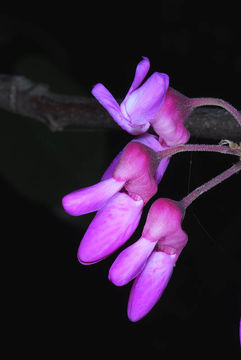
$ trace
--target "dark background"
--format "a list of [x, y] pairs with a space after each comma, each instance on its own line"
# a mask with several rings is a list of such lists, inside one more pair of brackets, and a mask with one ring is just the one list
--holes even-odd
[[[2, 214], [2, 275], [3, 281], [2, 292], [6, 349], [10, 355], [15, 351], [33, 358], [37, 355], [70, 358], [85, 356], [149, 355], [168, 359], [178, 355], [192, 356], [201, 355], [223, 356], [232, 359], [238, 358], [239, 348], [240, 290], [240, 175], [234, 176], [196, 201], [188, 210], [183, 225], [189, 236], [189, 241], [178, 262], [173, 275], [161, 300], [145, 319], [133, 324], [127, 319], [126, 310], [130, 285], [117, 289], [107, 278], [109, 268], [115, 258], [116, 253], [103, 262], [87, 267], [80, 265], [76, 259], [77, 247], [94, 214], [74, 218], [67, 216], [61, 207], [61, 196], [75, 189], [96, 183], [110, 162], [129, 140], [130, 136], [121, 132], [67, 130], [53, 134], [47, 127], [30, 119], [1, 111], [0, 152], [0, 174]], [[38, 3], [2, 10], [0, 17], [0, 73], [24, 75], [34, 81], [47, 83], [53, 91], [70, 95], [90, 95], [91, 88], [97, 82], [103, 82], [117, 99], [125, 95], [133, 78], [135, 69], [142, 56], [148, 56], [151, 62], [151, 72], [158, 71], [169, 74], [171, 86], [191, 97], [210, 96], [223, 98], [240, 109], [241, 56], [239, 10], [228, 3], [211, 8], [209, 3], [198, 3], [191, 7], [187, 1], [159, 2], [158, 7], [145, 3], [132, 7], [128, 4], [97, 5], [92, 3], [79, 9], [69, 4], [51, 6]], [[179, 200], [196, 187], [230, 166], [236, 159], [222, 155], [188, 153], [174, 156], [159, 188], [158, 197], [163, 196]], [[129, 242], [137, 240], [142, 228], [142, 223]], [[190, 143], [208, 143], [206, 139], [191, 138]], [[143, 223], [150, 203], [144, 211]]]

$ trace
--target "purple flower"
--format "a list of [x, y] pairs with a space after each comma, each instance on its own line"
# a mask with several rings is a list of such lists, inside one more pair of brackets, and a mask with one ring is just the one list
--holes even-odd
[[92, 90], [92, 93], [118, 124], [121, 127], [129, 133], [135, 135], [144, 134], [150, 126], [151, 122], [156, 116], [164, 101], [166, 92], [169, 85], [169, 78], [166, 74], [155, 72], [140, 86], [150, 68], [149, 58], [143, 57], [143, 59], [137, 66], [134, 79], [128, 92], [120, 106], [109, 91], [100, 83], [96, 84]]
[[101, 181], [95, 185], [73, 192], [65, 196], [62, 201], [65, 211], [74, 216], [85, 214], [90, 212], [97, 211], [97, 213], [87, 230], [80, 244], [78, 252], [78, 258], [81, 263], [86, 264], [92, 264], [101, 260], [113, 252], [128, 240], [135, 230], [139, 222], [142, 212], [143, 207], [157, 191], [157, 185], [160, 181], [164, 173], [169, 162], [168, 158], [159, 161], [157, 152], [165, 149], [158, 141], [154, 135], [146, 134], [130, 142], [114, 160], [104, 174]]
[[131, 321], [138, 321], [148, 313], [160, 298], [167, 285], [173, 270], [174, 265], [187, 242], [187, 236], [181, 227], [181, 223], [183, 216], [183, 211], [175, 201], [161, 198], [155, 201], [150, 208], [141, 238], [136, 242], [121, 252], [111, 267], [109, 273], [109, 278], [115, 285], [120, 286], [127, 284], [131, 280], [135, 279], [130, 294], [128, 306], [128, 316]]
[[136, 135], [143, 134], [152, 126], [155, 131], [159, 136], [159, 141], [164, 143], [169, 146], [174, 146], [186, 143], [189, 139], [190, 135], [184, 124], [190, 114], [195, 106], [192, 100], [173, 89], [169, 87], [169, 78], [166, 74], [155, 72], [140, 86], [150, 68], [150, 63], [147, 57], [143, 57], [143, 60], [137, 66], [134, 79], [128, 92], [122, 103], [119, 105], [109, 91], [100, 83], [95, 85], [92, 90], [92, 93], [118, 124], [126, 131], [131, 134]]

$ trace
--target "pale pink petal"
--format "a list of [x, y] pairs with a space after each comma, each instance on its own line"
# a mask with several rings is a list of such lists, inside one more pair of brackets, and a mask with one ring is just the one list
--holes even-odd
[[143, 200], [135, 201], [125, 193], [118, 193], [113, 196], [97, 214], [88, 228], [80, 244], [78, 252], [78, 258], [81, 263], [88, 264], [97, 262], [109, 255], [121, 246], [128, 240], [135, 230], [139, 222], [143, 206]]
[[67, 213], [73, 216], [77, 216], [96, 211], [103, 207], [107, 200], [108, 200], [124, 186], [124, 181], [118, 181], [113, 178], [108, 179], [100, 182], [92, 186], [81, 189], [73, 192], [65, 196], [62, 200], [63, 207]]
[[150, 66], [150, 62], [148, 58], [144, 57], [143, 56], [143, 60], [141, 60], [138, 64], [136, 68], [135, 76], [133, 81], [127, 94], [124, 100], [124, 102], [125, 102], [131, 92], [137, 88], [141, 83], [144, 79], [149, 70]]
[[168, 87], [169, 81], [168, 75], [159, 73], [153, 73], [147, 80], [143, 85], [131, 93], [126, 102], [121, 104], [121, 109], [123, 113], [127, 113], [130, 119], [133, 126], [142, 125], [146, 124], [156, 117], [157, 113], [160, 109], [164, 101], [166, 92]]
[[137, 276], [142, 269], [147, 259], [153, 250], [156, 244], [155, 242], [152, 242], [142, 237], [139, 240], [121, 252], [112, 265], [109, 272], [109, 280], [113, 282], [116, 286], [122, 286], [126, 284]]
[[128, 306], [128, 316], [130, 320], [134, 322], [139, 320], [147, 314], [153, 307], [157, 302], [161, 296], [166, 287], [169, 280], [171, 276], [173, 268], [173, 264], [172, 256], [162, 252], [154, 251], [148, 260], [144, 269], [140, 274], [135, 280], [131, 290]]

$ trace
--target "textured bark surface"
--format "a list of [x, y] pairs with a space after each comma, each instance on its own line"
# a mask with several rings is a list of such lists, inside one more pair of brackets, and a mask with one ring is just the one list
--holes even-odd
[[[104, 108], [93, 98], [62, 95], [57, 94], [50, 91], [47, 85], [43, 84], [36, 84], [26, 78], [18, 76], [0, 75], [0, 107], [5, 110], [39, 121], [46, 125], [53, 131], [60, 131], [70, 127], [72, 128], [101, 130], [106, 129], [119, 131], [120, 127], [116, 124]], [[187, 121], [186, 125], [192, 136], [209, 139], [219, 140], [224, 138], [237, 141], [241, 139], [241, 129], [234, 118], [226, 110], [212, 106], [210, 107], [202, 107], [194, 110]]]

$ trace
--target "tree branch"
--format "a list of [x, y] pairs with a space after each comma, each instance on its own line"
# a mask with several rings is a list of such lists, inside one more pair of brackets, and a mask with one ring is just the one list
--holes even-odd
[[[20, 76], [0, 75], [0, 108], [10, 112], [28, 117], [41, 122], [46, 125], [53, 131], [60, 131], [67, 128], [74, 128], [99, 130], [106, 129], [119, 131], [120, 127], [116, 124], [102, 106], [93, 98], [72, 96], [56, 94], [50, 91], [47, 85], [43, 84], [36, 84], [29, 80]], [[193, 111], [186, 124], [192, 136], [209, 139], [228, 139], [236, 141], [241, 139], [241, 129], [231, 114], [223, 109], [215, 107], [202, 107]]]

